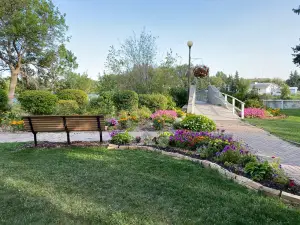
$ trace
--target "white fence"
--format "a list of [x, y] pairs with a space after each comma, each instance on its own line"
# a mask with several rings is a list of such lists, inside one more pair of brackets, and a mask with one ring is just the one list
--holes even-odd
[[263, 100], [263, 102], [264, 106], [272, 108], [289, 109], [300, 109], [300, 100]]

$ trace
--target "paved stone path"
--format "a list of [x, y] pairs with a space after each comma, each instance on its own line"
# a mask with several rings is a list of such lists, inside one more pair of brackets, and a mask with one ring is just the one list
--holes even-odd
[[294, 179], [296, 183], [300, 184], [300, 147], [296, 146], [277, 137], [259, 128], [246, 123], [241, 121], [236, 115], [232, 115], [231, 111], [219, 106], [216, 106], [201, 102], [197, 103], [195, 112], [199, 114], [203, 114], [214, 120], [216, 123], [218, 128], [226, 130], [227, 133], [232, 133], [234, 138], [242, 141], [249, 145], [253, 152], [260, 156], [270, 160], [272, 159], [272, 156], [279, 157], [283, 168], [288, 176], [292, 179]]
[[[33, 140], [33, 134], [29, 132], [12, 133], [6, 132], [0, 132], [0, 143], [9, 142], [9, 143], [14, 142], [32, 142]], [[71, 141], [99, 141], [99, 132], [70, 132], [70, 137]], [[37, 133], [37, 139], [39, 143], [39, 141], [60, 142], [65, 142], [67, 141], [67, 137], [66, 133]], [[133, 136], [141, 136], [146, 134], [153, 137], [156, 136], [157, 132], [128, 132]], [[110, 140], [110, 137], [109, 132], [103, 132], [103, 140], [106, 141]]]

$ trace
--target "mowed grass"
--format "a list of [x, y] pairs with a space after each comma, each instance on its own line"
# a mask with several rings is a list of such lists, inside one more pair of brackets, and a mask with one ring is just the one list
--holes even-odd
[[0, 224], [122, 224], [226, 224], [230, 225], [237, 224], [299, 224], [300, 218], [300, 213], [299, 209], [288, 207], [278, 200], [262, 196], [221, 177], [217, 172], [203, 168], [198, 164], [187, 161], [176, 160], [158, 153], [134, 150], [114, 151], [98, 148], [31, 149], [16, 151], [18, 144], [0, 144]]
[[283, 119], [247, 119], [245, 120], [252, 124], [264, 129], [269, 132], [283, 139], [300, 143], [300, 109], [288, 109], [286, 110], [282, 110], [283, 113], [288, 116], [287, 118]]

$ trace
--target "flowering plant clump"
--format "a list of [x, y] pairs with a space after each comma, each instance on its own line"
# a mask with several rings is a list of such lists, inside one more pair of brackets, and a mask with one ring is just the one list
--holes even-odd
[[165, 123], [165, 119], [161, 117], [155, 117], [153, 120], [153, 126], [155, 129], [156, 130], [162, 130], [164, 127]]
[[133, 138], [127, 131], [123, 132], [114, 133], [111, 140], [111, 143], [119, 145], [126, 144], [130, 144], [128, 143], [132, 142]]
[[163, 118], [165, 122], [170, 122], [170, 123], [174, 122], [177, 117], [177, 114], [175, 110], [159, 110], [157, 111], [151, 115], [151, 119], [153, 120], [159, 117], [159, 118]]
[[175, 109], [176, 113], [177, 113], [177, 117], [181, 118], [186, 116], [186, 113], [184, 112], [180, 109]]
[[115, 130], [111, 132], [110, 135], [112, 137], [113, 137], [118, 134], [122, 132], [119, 130]]
[[273, 116], [280, 116], [281, 114], [281, 112], [279, 108], [274, 109], [272, 108], [268, 108], [267, 111], [268, 112]]
[[118, 120], [114, 118], [110, 118], [112, 119], [108, 119], [107, 122], [108, 126], [112, 126], [113, 127], [118, 125]]
[[129, 120], [128, 117], [122, 117], [124, 118], [120, 118], [118, 122], [120, 125], [122, 129], [124, 129], [128, 128], [129, 124]]
[[245, 118], [264, 118], [265, 116], [265, 111], [264, 109], [256, 108], [245, 108], [244, 113]]
[[19, 121], [14, 120], [9, 124], [14, 125], [23, 125], [24, 123], [24, 121], [23, 120], [19, 120]]
[[170, 136], [170, 144], [177, 147], [182, 147], [182, 148], [186, 147], [193, 148], [197, 143], [208, 140], [208, 139], [205, 138], [208, 137], [208, 138], [213, 136], [213, 134], [208, 132], [195, 132], [187, 130], [176, 130], [173, 136]]

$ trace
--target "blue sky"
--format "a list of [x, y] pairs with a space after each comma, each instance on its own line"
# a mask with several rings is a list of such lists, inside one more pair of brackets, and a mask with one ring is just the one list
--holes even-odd
[[[96, 79], [99, 72], [102, 73], [105, 68], [104, 64], [110, 44], [116, 46], [134, 32], [139, 33], [144, 27], [155, 36], [159, 37], [157, 41], [158, 49], [158, 60], [164, 57], [168, 49], [172, 49], [174, 53], [178, 53], [182, 58], [183, 63], [188, 61], [188, 49], [185, 43], [189, 40], [193, 41], [192, 58], [202, 58], [204, 63], [210, 67], [212, 75], [218, 70], [232, 75], [237, 69], [241, 76], [246, 78], [257, 77], [278, 77], [286, 79], [291, 71], [298, 68], [292, 63], [292, 47], [299, 43], [300, 33], [300, 17], [292, 12], [292, 8], [296, 8], [300, 4], [299, 0], [197, 0], [193, 1], [160, 0], [54, 0], [55, 5], [59, 7], [60, 11], [66, 14], [66, 18], [69, 29], [68, 33], [73, 37], [67, 47], [74, 52], [78, 59], [79, 65], [78, 72], [87, 71], [90, 77]], [[201, 63], [201, 60], [197, 60], [193, 63]]]

